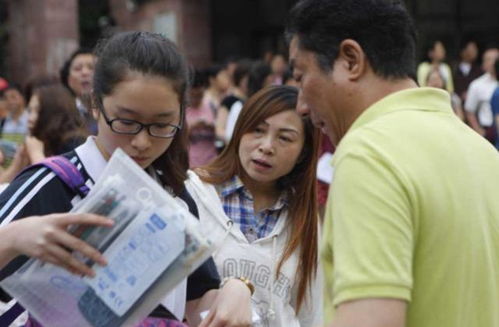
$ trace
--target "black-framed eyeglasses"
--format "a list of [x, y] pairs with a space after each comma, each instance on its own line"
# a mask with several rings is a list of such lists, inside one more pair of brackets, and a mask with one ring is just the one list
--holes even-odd
[[144, 124], [138, 121], [126, 119], [117, 118], [113, 119], [109, 119], [105, 112], [102, 104], [99, 104], [99, 109], [102, 113], [105, 121], [113, 132], [120, 134], [135, 135], [141, 132], [145, 127], [149, 135], [160, 138], [172, 138], [182, 127], [182, 117], [180, 125], [176, 125], [168, 123], [156, 123]]

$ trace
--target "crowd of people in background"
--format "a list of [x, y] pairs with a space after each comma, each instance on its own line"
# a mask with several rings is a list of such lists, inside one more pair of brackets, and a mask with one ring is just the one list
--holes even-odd
[[[41, 160], [47, 156], [61, 154], [81, 144], [87, 135], [96, 135], [97, 127], [91, 111], [90, 92], [92, 88], [94, 66], [96, 58], [91, 49], [78, 49], [68, 59], [58, 73], [32, 77], [24, 88], [13, 82], [0, 79], [0, 159], [2, 163], [0, 178], [0, 183], [8, 183], [24, 168]], [[237, 119], [245, 101], [259, 90], [271, 85], [296, 85], [285, 55], [280, 53], [268, 53], [262, 60], [253, 60], [248, 58], [232, 59], [204, 68], [191, 67], [191, 84], [186, 115], [189, 144], [189, 163], [191, 168], [203, 166], [215, 159], [231, 139]], [[426, 47], [423, 59], [417, 68], [416, 78], [419, 85], [443, 89], [449, 92], [452, 106], [457, 116], [499, 149], [499, 96], [497, 66], [499, 51], [497, 47], [490, 46], [483, 49], [481, 59], [477, 42], [470, 40], [462, 43], [458, 53], [459, 60], [452, 64], [446, 62], [447, 54], [443, 41], [435, 40]], [[321, 214], [327, 198], [328, 183], [318, 180], [320, 210]], [[334, 153], [334, 148], [324, 135], [320, 155]]]
[[494, 144], [498, 144], [498, 134], [495, 115], [492, 101], [492, 96], [498, 85], [498, 79], [494, 63], [499, 59], [499, 49], [495, 46], [488, 46], [482, 51], [481, 66], [478, 61], [479, 50], [476, 42], [471, 40], [463, 43], [459, 50], [459, 60], [452, 66], [446, 63], [446, 48], [442, 41], [436, 39], [427, 49], [424, 60], [417, 67], [417, 80], [419, 85], [439, 88], [449, 91], [452, 107], [457, 115], [478, 133]]
[[[0, 78], [0, 159], [2, 163], [1, 183], [7, 183], [25, 167], [38, 162], [47, 156], [64, 153], [82, 143], [87, 135], [96, 135], [97, 128], [91, 109], [90, 93], [92, 88], [94, 66], [96, 58], [92, 50], [83, 48], [75, 51], [67, 60], [59, 72], [31, 78], [24, 88], [13, 82]], [[222, 151], [231, 138], [240, 112], [246, 100], [261, 89], [271, 85], [297, 85], [284, 54], [270, 52], [261, 60], [231, 58], [225, 62], [202, 68], [191, 67], [191, 81], [186, 118], [188, 131], [190, 168], [195, 168], [208, 164]], [[477, 132], [499, 148], [499, 99], [497, 65], [499, 51], [497, 47], [489, 46], [483, 49], [481, 59], [477, 42], [470, 40], [462, 43], [458, 53], [459, 60], [452, 64], [446, 62], [447, 54], [443, 41], [435, 40], [426, 47], [423, 59], [417, 68], [416, 78], [419, 85], [443, 89], [449, 92], [452, 106], [457, 116]], [[320, 205], [326, 203], [328, 183], [318, 180]], [[321, 154], [334, 153], [334, 148], [324, 135]]]

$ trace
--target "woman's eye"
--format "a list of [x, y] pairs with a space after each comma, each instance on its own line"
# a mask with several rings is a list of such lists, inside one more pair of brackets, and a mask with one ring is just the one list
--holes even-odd
[[169, 126], [168, 124], [164, 123], [157, 123], [153, 125], [157, 128], [161, 128], [159, 129], [164, 128], [165, 128]]
[[260, 127], [256, 127], [258, 128], [255, 128], [254, 132], [258, 134], [260, 134], [264, 133], [264, 129]]
[[283, 141], [288, 142], [292, 142], [292, 139], [288, 137], [284, 136], [282, 136], [279, 138]]
[[132, 121], [124, 120], [120, 120], [120, 122], [122, 125], [129, 126], [135, 125], [136, 123]]

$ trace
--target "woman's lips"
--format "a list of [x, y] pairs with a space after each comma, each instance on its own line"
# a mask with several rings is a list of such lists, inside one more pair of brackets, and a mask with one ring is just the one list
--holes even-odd
[[145, 162], [149, 159], [146, 157], [132, 157], [133, 160], [140, 164]]
[[92, 88], [91, 87], [91, 82], [87, 81], [82, 81], [81, 84], [82, 87], [86, 89]]
[[253, 159], [252, 161], [257, 167], [258, 168], [264, 170], [272, 168], [272, 165], [271, 165], [265, 161], [256, 159]]

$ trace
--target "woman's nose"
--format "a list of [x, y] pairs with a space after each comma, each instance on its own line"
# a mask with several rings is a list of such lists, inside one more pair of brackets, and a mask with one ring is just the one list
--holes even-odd
[[273, 139], [270, 135], [261, 139], [260, 145], [259, 148], [260, 151], [266, 154], [269, 154], [274, 152], [274, 144]]
[[146, 128], [144, 128], [137, 134], [133, 136], [132, 140], [131, 145], [135, 148], [140, 151], [144, 151], [145, 150], [151, 146], [151, 142], [150, 137]]

